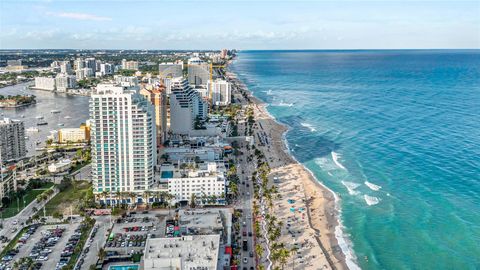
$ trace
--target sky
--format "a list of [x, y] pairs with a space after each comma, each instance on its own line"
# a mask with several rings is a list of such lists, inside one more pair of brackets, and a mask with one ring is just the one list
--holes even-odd
[[0, 49], [155, 49], [218, 49], [225, 48], [248, 49], [389, 49], [480, 48], [480, 0], [464, 1], [396, 1], [390, 0], [378, 1], [272, 1], [250, 1], [152, 0], [143, 1], [125, 0], [85, 0], [81, 1], [67, 0], [0, 0]]

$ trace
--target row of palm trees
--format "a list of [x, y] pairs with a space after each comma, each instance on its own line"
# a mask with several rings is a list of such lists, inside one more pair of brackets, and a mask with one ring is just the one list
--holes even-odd
[[123, 205], [137, 202], [138, 199], [141, 198], [143, 202], [149, 202], [150, 198], [158, 199], [158, 202], [163, 203], [167, 203], [175, 197], [171, 194], [165, 191], [145, 191], [141, 194], [132, 192], [112, 191], [113, 192], [103, 191], [102, 193], [97, 195], [97, 200], [101, 199], [105, 202], [110, 199], [110, 204], [112, 204], [112, 200], [115, 200], [115, 204], [119, 205]]
[[[265, 216], [266, 228], [267, 236], [269, 241], [270, 259], [274, 265], [274, 269], [283, 269], [294, 251], [287, 248], [283, 243], [279, 243], [278, 241], [281, 235], [281, 230], [283, 226], [283, 221], [278, 220], [273, 211], [275, 199], [282, 199], [277, 186], [273, 185], [269, 186], [269, 181], [268, 176], [271, 171], [263, 153], [259, 150], [255, 148], [255, 157], [257, 161], [257, 170], [252, 173], [252, 180], [259, 179], [259, 183], [257, 185], [257, 181], [252, 181], [254, 184], [254, 196], [255, 200], [253, 206], [253, 212], [255, 216], [259, 215], [260, 208], [257, 202], [263, 199], [266, 203], [268, 212]], [[254, 229], [257, 237], [261, 237], [260, 228], [260, 224], [258, 220], [255, 220]], [[258, 244], [255, 247], [256, 254], [260, 257], [262, 257], [264, 250], [262, 245]]]

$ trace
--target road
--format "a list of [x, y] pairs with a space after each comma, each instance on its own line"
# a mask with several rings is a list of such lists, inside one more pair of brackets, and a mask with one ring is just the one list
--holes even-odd
[[[3, 225], [2, 229], [0, 229], [0, 234], [8, 237], [11, 239], [17, 232], [12, 233], [12, 229], [15, 228], [17, 231], [24, 227], [26, 221], [35, 214], [34, 209], [35, 208], [40, 210], [46, 203], [58, 193], [58, 189], [54, 189], [54, 193], [46, 200], [39, 203], [35, 200], [28, 205], [19, 213], [16, 216], [4, 219], [2, 223]], [[1, 246], [1, 250], [9, 243], [6, 243]]]
[[85, 180], [90, 182], [91, 180], [91, 164], [88, 164], [86, 165], [78, 170], [78, 171], [72, 174], [74, 176], [75, 180]]
[[[255, 253], [255, 238], [253, 226], [253, 199], [254, 194], [252, 181], [250, 176], [255, 169], [253, 163], [247, 163], [248, 150], [242, 146], [243, 155], [239, 156], [236, 161], [237, 167], [237, 172], [239, 172], [239, 179], [238, 188], [241, 204], [238, 206], [244, 211], [241, 219], [242, 227], [242, 243], [245, 238], [248, 242], [248, 251], [241, 250], [241, 269], [256, 269], [256, 257], [250, 257], [250, 252]], [[244, 121], [239, 122], [238, 128], [239, 134], [244, 134], [246, 122]], [[243, 237], [243, 231], [246, 231], [247, 235]], [[241, 146], [247, 143], [245, 142], [240, 142]], [[244, 263], [244, 258], [247, 258], [247, 263]], [[241, 114], [239, 117], [243, 117]], [[252, 236], [249, 236], [250, 232]]]
[[[91, 236], [85, 245], [82, 255], [84, 261], [80, 268], [85, 270], [90, 269], [90, 266], [96, 264], [98, 257], [98, 251], [103, 248], [107, 238], [107, 233], [111, 225], [110, 220], [111, 222], [111, 216], [97, 216], [99, 217], [94, 217], [96, 221], [95, 227], [97, 228], [97, 231], [93, 240], [90, 240]], [[84, 252], [88, 249], [88, 252]]]

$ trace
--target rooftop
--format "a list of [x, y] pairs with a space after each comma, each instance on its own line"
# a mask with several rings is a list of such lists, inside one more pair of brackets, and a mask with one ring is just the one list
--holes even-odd
[[219, 251], [219, 245], [220, 235], [194, 235], [175, 238], [149, 238], [146, 243], [144, 254], [144, 270], [153, 269], [183, 269], [190, 270], [194, 269], [199, 270], [216, 270], [217, 266]]

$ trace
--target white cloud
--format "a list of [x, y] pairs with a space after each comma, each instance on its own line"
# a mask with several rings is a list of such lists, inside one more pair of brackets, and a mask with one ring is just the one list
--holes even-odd
[[60, 12], [56, 13], [52, 12], [48, 12], [47, 14], [53, 16], [59, 17], [73, 19], [78, 20], [82, 20], [101, 21], [108, 21], [113, 20], [109, 17], [99, 16], [97, 15], [84, 13], [66, 12]]

